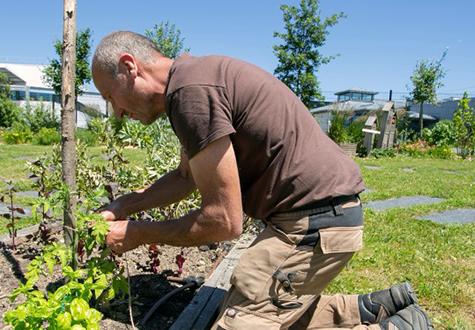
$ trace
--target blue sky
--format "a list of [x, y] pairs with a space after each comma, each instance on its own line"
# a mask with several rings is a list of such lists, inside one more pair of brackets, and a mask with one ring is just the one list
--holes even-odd
[[[320, 69], [318, 75], [324, 95], [331, 100], [335, 91], [356, 87], [380, 92], [378, 98], [386, 98], [389, 89], [393, 89], [395, 98], [401, 98], [408, 92], [409, 78], [418, 60], [438, 58], [448, 46], [448, 53], [444, 66], [447, 71], [439, 98], [461, 95], [465, 89], [475, 96], [475, 0], [446, 1], [440, 0], [321, 0], [321, 12], [324, 17], [342, 11], [348, 16], [331, 29], [327, 43], [321, 51], [326, 55], [339, 55], [335, 60]], [[244, 59], [272, 72], [278, 63], [271, 47], [280, 40], [273, 38], [273, 31], [283, 31], [281, 4], [297, 5], [299, 0], [238, 0], [166, 1], [78, 0], [78, 29], [91, 28], [93, 32], [93, 49], [103, 36], [115, 30], [129, 30], [141, 33], [155, 24], [168, 20], [180, 29], [185, 40], [185, 46], [190, 48], [193, 55], [220, 54]], [[1, 5], [0, 18], [0, 62], [45, 63], [55, 56], [52, 44], [62, 37], [62, 1], [14, 1], [4, 0]]]

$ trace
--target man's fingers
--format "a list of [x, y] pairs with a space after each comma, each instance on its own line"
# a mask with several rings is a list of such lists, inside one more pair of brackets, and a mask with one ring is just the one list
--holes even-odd
[[117, 220], [117, 219], [116, 215], [112, 212], [108, 210], [105, 210], [100, 212], [100, 214], [103, 216], [104, 220], [109, 221], [113, 221]]
[[131, 222], [119, 220], [111, 223], [109, 227], [109, 232], [106, 238], [106, 243], [111, 249], [113, 251], [118, 254], [126, 252], [133, 249], [137, 247], [141, 244], [140, 240], [131, 231], [132, 226]]

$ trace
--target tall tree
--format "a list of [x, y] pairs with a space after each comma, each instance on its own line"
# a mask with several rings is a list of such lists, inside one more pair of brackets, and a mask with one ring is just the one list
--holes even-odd
[[76, 223], [73, 212], [76, 206], [76, 200], [75, 196], [76, 186], [76, 167], [75, 130], [75, 107], [76, 93], [75, 88], [77, 80], [76, 77], [76, 0], [64, 0], [63, 4], [64, 8], [63, 17], [63, 40], [61, 48], [62, 70], [61, 83], [61, 103], [62, 107], [61, 114], [62, 169], [62, 178], [67, 187], [67, 193], [65, 197], [64, 220], [64, 230], [65, 242], [71, 246], [73, 253], [73, 268], [77, 267], [76, 256], [77, 236], [75, 232]]
[[282, 39], [283, 43], [278, 45], [273, 46], [274, 52], [280, 62], [273, 73], [299, 96], [303, 103], [310, 107], [314, 105], [316, 101], [323, 101], [324, 99], [319, 87], [319, 83], [316, 74], [320, 66], [329, 63], [335, 56], [323, 56], [319, 49], [324, 45], [329, 34], [328, 28], [334, 26], [342, 18], [346, 16], [341, 12], [326, 18], [321, 17], [318, 0], [300, 0], [300, 7], [283, 5], [279, 8], [283, 11], [283, 18], [285, 26], [285, 33], [274, 32], [274, 36]]
[[[147, 29], [144, 34], [157, 46], [163, 55], [170, 58], [176, 58], [182, 52], [184, 43], [184, 38], [181, 37], [181, 31], [177, 29], [175, 25], [171, 23], [167, 21], [154, 26], [152, 29]], [[183, 50], [187, 53], [190, 49], [188, 48]]]
[[422, 136], [423, 128], [423, 104], [428, 103], [435, 104], [437, 101], [437, 89], [443, 86], [442, 80], [445, 76], [445, 71], [441, 65], [447, 54], [447, 50], [445, 50], [439, 60], [423, 60], [418, 62], [411, 77], [410, 77], [413, 87], [411, 93], [411, 98], [413, 102], [420, 105], [419, 112], [419, 135]]
[[[83, 94], [84, 90], [84, 85], [91, 81], [91, 74], [89, 61], [91, 50], [91, 31], [88, 27], [87, 29], [80, 31], [76, 34], [76, 41], [75, 39], [76, 49], [75, 53], [76, 59], [75, 78], [74, 85], [76, 97]], [[63, 43], [59, 40], [57, 40], [54, 45], [55, 51], [59, 58], [51, 60], [49, 65], [45, 67], [44, 72], [43, 80], [54, 89], [56, 95], [61, 95], [62, 77], [62, 67]]]

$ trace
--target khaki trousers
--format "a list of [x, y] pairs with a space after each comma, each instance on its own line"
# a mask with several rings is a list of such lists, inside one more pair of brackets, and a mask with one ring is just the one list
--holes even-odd
[[[362, 248], [362, 212], [361, 205], [345, 208], [314, 214], [308, 212], [296, 213], [273, 217], [266, 221], [267, 227], [242, 255], [232, 274], [231, 281], [232, 285], [223, 302], [218, 318], [212, 329], [238, 330], [243, 329], [326, 329], [339, 328], [368, 329], [380, 329], [379, 325], [366, 326], [361, 324], [357, 299], [357, 295], [338, 295], [326, 296], [320, 294], [330, 282], [344, 268], [355, 252]], [[321, 228], [320, 224], [335, 224], [336, 226]]]

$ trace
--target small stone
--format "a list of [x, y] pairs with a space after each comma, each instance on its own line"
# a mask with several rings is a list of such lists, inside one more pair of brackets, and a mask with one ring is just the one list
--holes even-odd
[[398, 207], [409, 207], [417, 205], [426, 205], [443, 202], [445, 200], [441, 198], [437, 198], [426, 196], [406, 196], [392, 199], [372, 201], [365, 203], [365, 208], [372, 209], [376, 211], [383, 211], [387, 209]]
[[197, 248], [202, 252], [205, 252], [210, 250], [210, 247], [207, 245], [202, 245]]
[[383, 167], [380, 166], [370, 165], [368, 165], [363, 166], [367, 169], [372, 170], [379, 170]]

